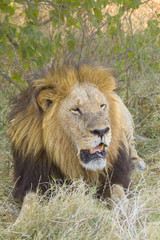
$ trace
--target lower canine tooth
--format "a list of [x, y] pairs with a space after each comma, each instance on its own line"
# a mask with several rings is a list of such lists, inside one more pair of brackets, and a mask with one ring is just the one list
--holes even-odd
[[90, 154], [93, 154], [95, 152], [94, 149], [91, 149], [90, 152]]
[[104, 147], [104, 144], [102, 144], [101, 147], [101, 153]]

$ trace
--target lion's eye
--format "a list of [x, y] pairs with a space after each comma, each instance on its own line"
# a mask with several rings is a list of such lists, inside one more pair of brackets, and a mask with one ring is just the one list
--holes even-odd
[[71, 112], [75, 114], [82, 115], [82, 113], [80, 109], [78, 108], [75, 108], [71, 109]]
[[105, 110], [106, 106], [106, 104], [101, 104], [100, 108], [103, 110]]

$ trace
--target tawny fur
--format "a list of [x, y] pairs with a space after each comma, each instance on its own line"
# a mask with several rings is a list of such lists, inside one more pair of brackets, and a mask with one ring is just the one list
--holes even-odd
[[[87, 182], [92, 183], [99, 183], [100, 179], [100, 175], [106, 176], [106, 169], [99, 171], [87, 171], [80, 163], [77, 156], [78, 152], [78, 146], [88, 146], [86, 142], [81, 140], [79, 133], [76, 129], [73, 129], [74, 122], [70, 121], [66, 112], [66, 108], [69, 108], [68, 104], [73, 105], [77, 93], [85, 91], [89, 88], [94, 92], [93, 101], [95, 101], [95, 106], [86, 106], [88, 100], [84, 101], [83, 106], [88, 113], [88, 120], [94, 114], [96, 122], [91, 124], [93, 128], [100, 127], [104, 124], [101, 120], [98, 124], [98, 114], [96, 110], [100, 100], [104, 97], [109, 107], [108, 113], [108, 117], [111, 130], [111, 140], [107, 150], [107, 164], [109, 171], [113, 170], [119, 160], [121, 148], [125, 147], [125, 151], [128, 156], [128, 163], [129, 159], [130, 143], [127, 138], [126, 133], [126, 124], [119, 104], [119, 100], [113, 92], [115, 88], [115, 81], [111, 73], [107, 68], [100, 66], [94, 66], [85, 64], [75, 67], [71, 64], [67, 65], [64, 64], [54, 69], [49, 70], [43, 77], [32, 81], [27, 89], [19, 94], [15, 100], [10, 117], [9, 132], [12, 142], [15, 159], [23, 166], [23, 162], [31, 161], [35, 170], [38, 162], [41, 173], [45, 170], [44, 164], [52, 168], [52, 162], [59, 169], [63, 177], [70, 180], [82, 178]], [[18, 178], [22, 181], [21, 185], [23, 185], [23, 175], [25, 170], [25, 166], [22, 173], [15, 174], [15, 181], [19, 181]], [[53, 179], [57, 176], [53, 168], [50, 175]], [[129, 168], [126, 167], [125, 172], [128, 180]], [[24, 188], [22, 193], [23, 197], [29, 190]], [[114, 184], [120, 181], [115, 179]], [[41, 180], [41, 176], [39, 176], [39, 183]], [[30, 182], [30, 188], [32, 187], [32, 182]], [[17, 168], [15, 164], [15, 173]], [[80, 99], [84, 99], [83, 95]], [[123, 159], [121, 159], [123, 165]], [[82, 101], [78, 99], [77, 101]], [[19, 187], [18, 182], [17, 187]]]
[[126, 138], [129, 145], [129, 146], [131, 157], [132, 168], [138, 168], [142, 170], [144, 170], [146, 167], [146, 165], [143, 159], [139, 157], [139, 156], [136, 150], [135, 136], [134, 127], [134, 123], [131, 115], [129, 111], [120, 98], [120, 97], [115, 94], [113, 94], [117, 97], [119, 106], [122, 114], [122, 118], [124, 123], [125, 123], [125, 130], [124, 128]]

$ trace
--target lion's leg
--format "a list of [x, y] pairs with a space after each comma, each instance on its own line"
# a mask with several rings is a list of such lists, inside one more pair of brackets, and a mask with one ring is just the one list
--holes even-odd
[[116, 202], [118, 202], [120, 200], [126, 200], [127, 199], [123, 186], [122, 186], [118, 184], [113, 184], [111, 187], [111, 199], [115, 201]]
[[[114, 201], [116, 203], [127, 201], [127, 197], [123, 186], [122, 185], [117, 183], [115, 184], [111, 184], [111, 182], [107, 180], [107, 181], [104, 178], [103, 180], [107, 182], [104, 182], [103, 181], [102, 185], [99, 186], [99, 188], [97, 188], [96, 197], [100, 198], [102, 201], [106, 199], [110, 199]], [[108, 176], [107, 177], [108, 179]]]
[[118, 184], [114, 184], [113, 186], [112, 184], [111, 191], [111, 206], [113, 213], [113, 214], [117, 215], [117, 213], [120, 217], [121, 213], [123, 217], [125, 213], [126, 215], [129, 208], [129, 199], [128, 199], [124, 190], [123, 186]]
[[131, 165], [129, 154], [128, 143], [126, 138], [124, 134], [123, 144], [122, 142], [120, 149], [119, 147], [119, 152], [116, 160], [113, 164], [112, 168], [108, 170], [107, 174], [109, 183], [111, 199], [116, 203], [118, 204], [121, 203], [125, 203], [124, 206], [127, 202], [127, 197], [126, 193], [128, 188], [129, 188], [131, 181], [130, 179]]
[[127, 139], [130, 151], [131, 164], [133, 169], [137, 169], [136, 168], [143, 170], [146, 168], [146, 165], [143, 159], [139, 157], [136, 149], [135, 145], [134, 130], [130, 124], [130, 129], [128, 126], [128, 128], [125, 132], [126, 139]]
[[18, 217], [13, 225], [13, 227], [19, 224], [23, 218], [29, 214], [29, 212], [31, 212], [35, 210], [37, 207], [38, 209], [38, 196], [37, 194], [33, 192], [29, 192], [24, 198], [22, 206], [20, 213]]
[[123, 122], [124, 124], [124, 131], [127, 141], [129, 145], [131, 157], [131, 163], [133, 168], [138, 168], [142, 170], [144, 170], [146, 167], [146, 165], [143, 159], [138, 156], [135, 146], [135, 141], [134, 122], [132, 117], [129, 111], [122, 101], [119, 96], [115, 95], [119, 101], [119, 106], [121, 110]]
[[128, 141], [130, 152], [131, 164], [133, 169], [137, 169], [136, 168], [143, 170], [146, 168], [146, 165], [143, 159], [139, 157], [135, 146], [135, 142], [134, 133], [133, 129], [130, 129], [130, 133], [129, 131], [127, 132], [125, 132], [127, 141]]
[[134, 146], [132, 144], [130, 147], [131, 156], [131, 160], [132, 168], [135, 169], [137, 168], [143, 170], [146, 168], [146, 164], [143, 159], [139, 157], [137, 152]]

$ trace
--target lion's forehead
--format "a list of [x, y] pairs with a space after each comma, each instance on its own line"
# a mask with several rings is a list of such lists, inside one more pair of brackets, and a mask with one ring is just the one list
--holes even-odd
[[70, 93], [69, 98], [72, 101], [76, 104], [83, 107], [84, 106], [86, 106], [86, 104], [96, 105], [97, 104], [102, 104], [107, 102], [107, 100], [104, 94], [97, 88], [87, 83], [82, 83], [84, 84], [77, 84], [75, 85]]

